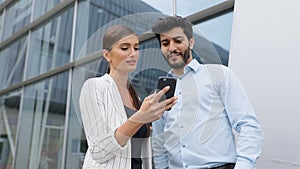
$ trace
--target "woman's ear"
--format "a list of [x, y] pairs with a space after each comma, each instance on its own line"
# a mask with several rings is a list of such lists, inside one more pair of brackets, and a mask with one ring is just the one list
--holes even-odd
[[110, 62], [110, 60], [108, 50], [104, 49], [103, 52], [103, 57], [108, 61], [106, 62]]

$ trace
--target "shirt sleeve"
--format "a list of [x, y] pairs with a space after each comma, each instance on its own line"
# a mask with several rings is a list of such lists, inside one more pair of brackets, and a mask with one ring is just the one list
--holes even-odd
[[153, 122], [152, 123], [153, 130], [152, 135], [152, 146], [153, 154], [154, 168], [157, 169], [167, 169], [168, 167], [168, 156], [167, 151], [164, 146], [164, 120], [163, 115], [161, 118]]
[[253, 108], [240, 81], [234, 73], [228, 69], [225, 69], [225, 81], [224, 81], [221, 93], [222, 100], [223, 100], [228, 117], [233, 128], [237, 132], [236, 149], [236, 160], [237, 160], [236, 164], [235, 169], [254, 169], [255, 167], [256, 161], [262, 151], [261, 146], [263, 138], [263, 132], [256, 116]]
[[[92, 158], [96, 161], [100, 163], [106, 162], [114, 157], [122, 151], [126, 146], [122, 147], [118, 144], [114, 136], [115, 129], [111, 128], [108, 123], [109, 117], [106, 112], [105, 105], [103, 102], [103, 97], [102, 93], [103, 88], [92, 79], [88, 79], [84, 84], [82, 88], [79, 101], [81, 113], [82, 118], [83, 126], [89, 146], [88, 151], [90, 151]], [[110, 115], [114, 112], [111, 112]]]

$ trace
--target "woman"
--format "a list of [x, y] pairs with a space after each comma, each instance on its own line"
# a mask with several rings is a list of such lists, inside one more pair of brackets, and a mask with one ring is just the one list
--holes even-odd
[[[166, 87], [162, 90], [145, 98], [143, 104], [139, 99], [134, 89], [128, 79], [128, 73], [135, 70], [139, 56], [139, 43], [138, 36], [130, 28], [120, 25], [116, 25], [107, 30], [103, 38], [103, 57], [109, 62], [109, 69], [108, 73], [99, 78], [91, 78], [86, 81], [83, 86], [80, 97], [80, 107], [82, 115], [83, 124], [88, 144], [88, 148], [84, 163], [83, 168], [96, 168], [125, 169], [136, 169], [147, 168], [151, 167], [151, 162], [144, 162], [141, 157], [148, 157], [148, 160], [151, 160], [151, 154], [147, 153], [145, 155], [144, 150], [150, 150], [150, 144], [147, 144], [150, 131], [148, 124], [162, 116], [163, 112], [173, 106], [177, 100], [176, 96], [162, 102], [158, 102], [161, 97], [168, 91], [169, 87]], [[131, 138], [139, 138], [136, 142]]]

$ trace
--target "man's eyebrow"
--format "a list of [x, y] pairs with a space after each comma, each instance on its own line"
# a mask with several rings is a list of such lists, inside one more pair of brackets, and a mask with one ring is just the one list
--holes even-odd
[[168, 41], [167, 37], [166, 39], [161, 39], [161, 42], [166, 41]]
[[[170, 37], [173, 39], [184, 39], [184, 36], [182, 36], [178, 35], [180, 36]], [[164, 41], [168, 40], [168, 38], [164, 38], [160, 41]]]
[[182, 36], [176, 36], [171, 39], [184, 39], [184, 37]]

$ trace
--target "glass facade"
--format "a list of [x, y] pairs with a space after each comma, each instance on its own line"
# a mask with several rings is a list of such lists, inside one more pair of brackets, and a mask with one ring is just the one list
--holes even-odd
[[40, 27], [32, 30], [30, 40], [30, 44], [28, 59], [28, 63], [31, 63], [37, 66], [28, 67], [27, 72], [26, 79], [28, 79], [51, 70], [68, 63], [70, 61], [71, 45], [72, 30], [73, 20], [73, 12], [74, 14], [73, 8], [70, 8], [64, 11], [59, 15], [52, 19], [52, 18], [46, 23]]
[[[176, 13], [179, 15], [183, 16], [187, 16], [200, 11], [206, 9], [210, 7], [212, 7], [222, 2], [227, 1], [225, 0], [190, 0], [189, 1], [183, 0], [177, 0], [176, 3]], [[185, 10], [188, 9], [190, 10]]]
[[232, 27], [233, 12], [230, 12], [219, 17], [209, 20], [205, 22], [201, 23], [195, 25], [195, 29], [196, 29], [202, 32], [206, 38], [210, 40], [216, 49], [223, 65], [228, 65], [229, 54], [230, 46], [231, 33]]
[[5, 13], [4, 22], [6, 24], [3, 24], [4, 28], [3, 29], [2, 40], [4, 40], [6, 39], [15, 33], [19, 31], [25, 26], [29, 24], [31, 19], [32, 6], [33, 0], [19, 0], [21, 1], [16, 1], [7, 8]]
[[34, 20], [41, 16], [50, 10], [58, 4], [64, 0], [46, 0], [48, 1], [42, 0], [35, 0], [34, 3], [35, 3], [34, 5], [33, 16], [33, 20]]
[[[139, 35], [151, 29], [153, 22], [159, 16], [176, 14], [186, 17], [210, 8], [227, 1], [223, 0], [205, 1], [194, 1], [188, 2], [181, 0], [168, 0], [163, 2], [159, 0], [107, 0], [103, 1], [95, 0], [75, 0], [71, 1], [55, 0], [32, 0], [0, 1], [3, 5], [0, 12], [0, 139], [0, 168], [29, 169], [81, 169], [87, 145], [81, 122], [80, 113], [78, 113], [78, 101], [80, 86], [86, 78], [93, 76], [100, 76], [106, 72], [107, 64], [98, 53], [101, 48], [101, 30], [106, 28], [111, 23], [116, 21], [131, 26]], [[136, 71], [130, 74], [130, 78], [139, 95], [142, 99], [150, 93], [155, 87], [157, 77], [165, 74], [170, 68], [162, 58], [157, 41], [155, 37], [151, 36], [143, 39], [140, 46], [140, 60]], [[212, 11], [211, 19], [200, 22], [196, 19], [202, 20], [201, 15], [194, 20], [195, 37], [201, 40], [202, 36], [211, 43], [219, 57], [216, 63], [228, 64], [232, 19], [232, 11], [220, 16]], [[207, 55], [201, 52], [198, 55]], [[135, 16], [127, 17], [134, 13]]]
[[62, 157], [64, 137], [66, 109], [68, 78], [68, 72], [64, 72], [27, 86], [23, 88], [22, 104], [20, 108], [20, 120], [18, 124], [18, 137], [14, 164], [15, 168], [23, 168], [24, 166], [28, 166], [28, 168], [36, 168], [46, 166], [49, 168], [62, 168]]
[[23, 80], [24, 69], [25, 65], [25, 60], [27, 49], [27, 36], [23, 37], [22, 37], [0, 51], [0, 64], [1, 62], [0, 73], [1, 71], [0, 78], [2, 79], [0, 82], [0, 89], [2, 89], [10, 86], [20, 82]]

